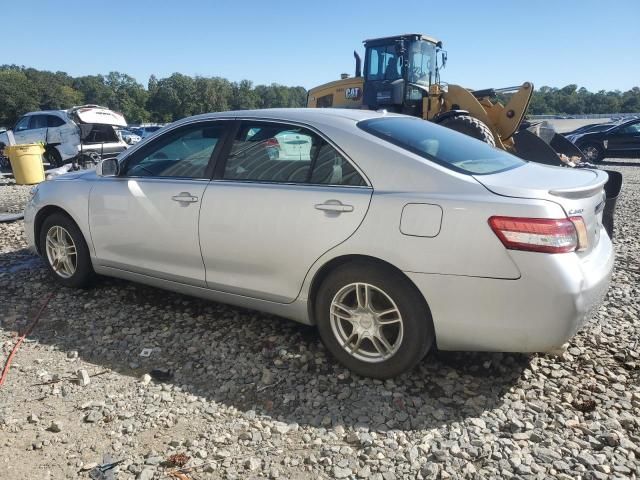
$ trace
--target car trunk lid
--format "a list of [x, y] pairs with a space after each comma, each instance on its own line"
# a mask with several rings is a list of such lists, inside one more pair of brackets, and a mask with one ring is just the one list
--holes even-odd
[[588, 248], [578, 254], [582, 256], [587, 255], [599, 242], [602, 224], [602, 219], [605, 202], [604, 186], [608, 178], [607, 173], [599, 170], [583, 169], [572, 169], [542, 165], [534, 163], [528, 163], [521, 167], [494, 174], [473, 176], [476, 180], [492, 192], [502, 196], [548, 200], [558, 204], [562, 207], [567, 217], [582, 217], [587, 230], [588, 240]]
[[69, 112], [77, 121], [77, 123], [111, 125], [115, 126], [126, 127], [127, 123], [123, 115], [107, 108], [95, 105], [86, 105], [72, 108]]

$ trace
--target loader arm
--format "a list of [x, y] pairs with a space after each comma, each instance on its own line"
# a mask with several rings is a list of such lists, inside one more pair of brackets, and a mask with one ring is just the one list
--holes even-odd
[[[447, 92], [443, 92], [444, 105], [446, 110], [459, 109], [468, 111], [473, 117], [477, 118], [486, 124], [494, 134], [497, 146], [504, 148], [512, 145], [512, 137], [519, 127], [525, 115], [530, 102], [533, 91], [533, 86], [529, 81], [518, 87], [495, 90], [491, 89], [480, 92], [473, 92], [461, 86], [448, 84]], [[516, 90], [507, 104], [503, 106], [500, 102], [492, 103], [489, 97], [496, 93], [509, 91]]]

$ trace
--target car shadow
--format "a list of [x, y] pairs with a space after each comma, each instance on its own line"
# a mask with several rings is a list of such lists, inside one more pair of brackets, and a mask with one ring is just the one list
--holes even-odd
[[[29, 339], [65, 352], [77, 352], [82, 359], [96, 365], [96, 371], [109, 370], [137, 378], [154, 370], [170, 372], [164, 381], [174, 388], [247, 412], [251, 410], [283, 422], [327, 428], [334, 426], [364, 427], [370, 431], [425, 429], [478, 416], [500, 405], [506, 392], [515, 386], [529, 363], [530, 357], [518, 354], [445, 352], [432, 352], [411, 372], [389, 381], [374, 380], [353, 375], [328, 355], [314, 328], [266, 314], [197, 299], [121, 280], [101, 278], [89, 290], [73, 290], [58, 286], [47, 274], [42, 261], [25, 250], [0, 254], [0, 301], [5, 307], [0, 315], [0, 325], [4, 331], [22, 332], [48, 295], [54, 293]], [[139, 356], [143, 349], [150, 349], [150, 357]], [[73, 373], [73, 363], [66, 365], [68, 371], [59, 374]]]

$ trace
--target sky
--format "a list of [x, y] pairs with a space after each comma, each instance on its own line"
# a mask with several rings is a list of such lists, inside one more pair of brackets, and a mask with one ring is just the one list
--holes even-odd
[[354, 73], [353, 49], [363, 54], [363, 39], [406, 33], [424, 33], [442, 40], [449, 59], [441, 80], [474, 89], [511, 86], [530, 81], [537, 87], [577, 84], [591, 90], [626, 90], [640, 84], [640, 0], [551, 0], [417, 1], [368, 0], [358, 2], [326, 0], [318, 2], [305, 1], [213, 0], [148, 1], [24, 0], [6, 2], [2, 7], [3, 48], [0, 52], [0, 64], [15, 64], [47, 70], [63, 71], [75, 76], [116, 71], [129, 74], [146, 86], [151, 73], [161, 78], [177, 72], [189, 75], [220, 76], [233, 81], [248, 79], [257, 84], [279, 84], [309, 88], [338, 78], [341, 72]]

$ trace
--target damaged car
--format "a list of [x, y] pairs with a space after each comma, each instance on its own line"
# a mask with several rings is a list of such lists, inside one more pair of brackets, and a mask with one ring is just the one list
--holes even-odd
[[[43, 143], [45, 147], [44, 160], [52, 166], [59, 167], [84, 154], [103, 157], [116, 156], [130, 145], [117, 134], [116, 127], [127, 127], [127, 122], [122, 114], [97, 105], [84, 105], [65, 110], [55, 110], [31, 112], [24, 115], [18, 119], [12, 131], [16, 144], [35, 143]], [[10, 144], [7, 131], [0, 134], [0, 150]]]

